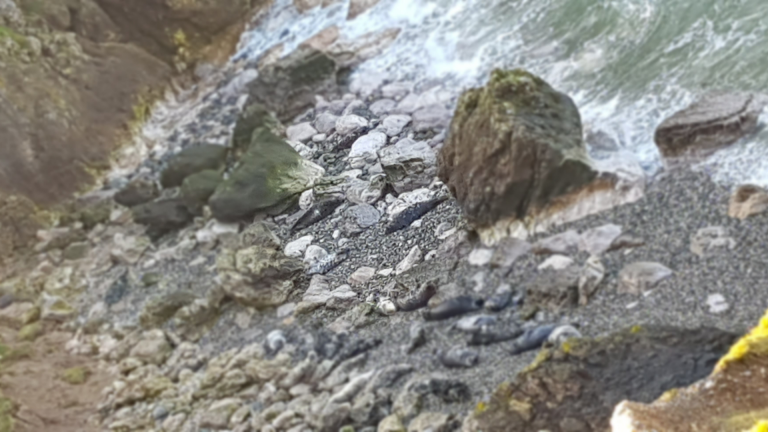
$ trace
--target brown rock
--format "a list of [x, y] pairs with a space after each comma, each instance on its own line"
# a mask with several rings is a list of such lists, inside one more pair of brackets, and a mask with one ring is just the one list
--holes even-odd
[[[651, 401], [675, 385], [695, 382], [708, 374], [717, 358], [725, 352], [736, 336], [713, 328], [692, 330], [663, 327], [634, 327], [605, 337], [567, 341], [560, 349], [544, 349], [532, 364], [512, 381], [501, 385], [486, 404], [480, 404], [464, 423], [463, 432], [539, 431], [546, 430], [553, 432], [588, 431], [605, 431], [609, 429], [609, 420], [615, 404], [624, 399]], [[672, 429], [656, 428], [666, 432]]]
[[713, 93], [703, 97], [688, 107], [676, 113], [662, 122], [655, 131], [655, 142], [663, 156], [669, 161], [680, 158], [703, 158], [720, 149], [728, 146], [756, 130], [758, 117], [768, 100], [764, 95], [745, 93]]
[[355, 18], [368, 10], [377, 4], [381, 0], [351, 0], [350, 2], [347, 19], [351, 20]]
[[729, 202], [728, 215], [734, 218], [745, 219], [751, 216], [765, 212], [768, 208], [768, 189], [753, 185], [743, 185], [738, 187], [731, 197]]

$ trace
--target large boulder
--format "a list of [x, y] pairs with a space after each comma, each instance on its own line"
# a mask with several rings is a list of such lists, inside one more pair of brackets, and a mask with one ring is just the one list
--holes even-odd
[[237, 121], [232, 134], [231, 145], [236, 157], [240, 157], [250, 146], [254, 131], [260, 128], [265, 128], [272, 131], [276, 135], [281, 136], [284, 130], [281, 124], [275, 117], [273, 113], [268, 110], [266, 106], [258, 103], [250, 103], [243, 111]]
[[[765, 372], [768, 367], [768, 312], [753, 330], [733, 345], [728, 353], [719, 361], [711, 375], [688, 387], [669, 391], [653, 402], [629, 397], [615, 408], [610, 424], [613, 432], [650, 432], [654, 431], [679, 432], [699, 431], [704, 432], [738, 432], [763, 429], [751, 429], [757, 421], [766, 419], [765, 408], [768, 404], [768, 395], [765, 391]], [[675, 385], [680, 386], [679, 380]]]
[[259, 71], [259, 77], [249, 85], [251, 100], [262, 104], [275, 113], [281, 121], [292, 119], [306, 110], [314, 106], [316, 94], [328, 94], [337, 92], [336, 62], [326, 54], [310, 46], [302, 45], [290, 54], [274, 63], [269, 64]]
[[542, 350], [536, 360], [510, 383], [501, 384], [488, 403], [481, 403], [465, 422], [463, 430], [490, 432], [516, 430], [548, 430], [552, 432], [608, 430], [611, 413], [616, 404], [624, 399], [650, 402], [672, 388], [688, 385], [708, 375], [720, 356], [726, 352], [736, 335], [712, 328], [689, 330], [665, 327], [634, 327], [608, 336], [594, 339], [572, 339], [564, 342], [561, 346]]
[[187, 177], [182, 184], [181, 189], [181, 194], [186, 205], [190, 212], [197, 215], [202, 213], [202, 208], [207, 204], [208, 200], [215, 191], [219, 184], [223, 181], [221, 173], [215, 170], [206, 170], [194, 174]]
[[281, 305], [287, 298], [293, 287], [293, 279], [303, 271], [303, 263], [297, 258], [289, 257], [283, 253], [279, 240], [264, 223], [257, 222], [241, 233], [237, 242], [232, 246], [224, 249], [217, 257], [216, 264], [222, 288], [228, 295], [237, 301], [252, 307], [261, 308]]
[[[503, 71], [493, 70], [488, 86], [469, 90], [462, 95], [450, 126], [449, 136], [439, 155], [438, 175], [457, 199], [467, 219], [478, 231], [485, 242], [495, 242], [501, 237], [532, 229], [531, 224], [545, 226], [550, 219], [559, 223], [579, 218], [615, 205], [614, 192], [617, 188], [617, 177], [612, 174], [601, 174], [587, 155], [579, 112], [571, 98], [555, 90], [543, 80], [524, 70]], [[599, 196], [604, 191], [609, 191], [607, 196]], [[556, 216], [560, 212], [567, 216]]]
[[288, 143], [267, 128], [260, 128], [253, 132], [251, 144], [228, 179], [221, 183], [208, 201], [214, 217], [222, 221], [236, 221], [249, 218], [258, 213], [275, 214], [282, 212], [303, 192], [313, 186], [316, 180], [322, 177], [324, 170], [315, 164], [302, 158]]
[[179, 186], [183, 183], [184, 179], [193, 174], [206, 170], [219, 170], [223, 168], [227, 158], [228, 148], [220, 145], [203, 144], [197, 146], [189, 147], [172, 156], [168, 162], [167, 166], [161, 174], [160, 180], [163, 187], [167, 188]]
[[158, 188], [150, 178], [142, 177], [138, 177], [129, 182], [125, 187], [114, 195], [114, 201], [119, 204], [128, 207], [133, 207], [153, 200], [157, 198], [159, 194]]
[[662, 122], [655, 131], [655, 142], [661, 153], [668, 162], [683, 158], [701, 159], [718, 150], [733, 144], [741, 138], [756, 131], [758, 118], [768, 101], [768, 97], [764, 95], [745, 93], [715, 93], [706, 95], [686, 108], [677, 112]]

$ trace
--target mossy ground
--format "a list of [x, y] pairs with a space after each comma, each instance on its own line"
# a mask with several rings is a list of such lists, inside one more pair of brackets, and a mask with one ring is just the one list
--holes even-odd
[[62, 381], [72, 385], [79, 385], [84, 384], [87, 380], [91, 373], [89, 369], [85, 367], [80, 366], [67, 369], [62, 372], [61, 377]]

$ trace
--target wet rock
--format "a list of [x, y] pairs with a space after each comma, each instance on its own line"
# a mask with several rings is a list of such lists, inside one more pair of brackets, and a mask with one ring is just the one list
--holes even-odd
[[751, 216], [766, 212], [768, 209], [768, 190], [759, 186], [751, 185], [741, 185], [733, 193], [729, 201], [728, 216], [739, 219], [745, 219]]
[[545, 325], [525, 330], [522, 335], [515, 339], [510, 348], [510, 353], [513, 355], [540, 348], [549, 338], [556, 327], [555, 325]]
[[579, 304], [582, 305], [587, 305], [590, 298], [594, 295], [605, 276], [605, 269], [600, 259], [596, 256], [591, 256], [582, 268], [578, 282]]
[[713, 93], [704, 96], [685, 109], [679, 111], [663, 121], [656, 129], [654, 139], [662, 155], [667, 159], [690, 157], [697, 159], [705, 157], [717, 150], [729, 146], [757, 129], [757, 120], [768, 100], [764, 95], [744, 93]]
[[350, 275], [348, 279], [348, 283], [352, 285], [364, 285], [374, 277], [377, 269], [370, 267], [360, 267], [354, 272]]
[[395, 267], [395, 274], [399, 275], [411, 269], [422, 260], [423, 255], [421, 250], [418, 246], [414, 246], [409, 252], [407, 256]]
[[254, 131], [249, 148], [242, 157], [239, 165], [226, 181], [221, 183], [209, 200], [209, 205], [214, 217], [224, 222], [237, 221], [251, 217], [255, 214], [277, 214], [283, 211], [306, 190], [314, 186], [315, 181], [322, 177], [324, 169], [302, 158], [290, 145], [266, 128], [261, 128]]
[[288, 294], [293, 287], [293, 278], [299, 274], [303, 268], [301, 261], [283, 254], [279, 240], [264, 223], [256, 222], [240, 234], [238, 245], [232, 248], [226, 248], [217, 256], [216, 265], [221, 282], [221, 286], [227, 294], [236, 300], [247, 305], [259, 308], [279, 305], [285, 302]]
[[640, 294], [655, 287], [659, 283], [665, 279], [672, 277], [673, 271], [660, 263], [650, 262], [636, 262], [627, 265], [620, 271], [618, 292], [623, 293], [636, 294]]
[[378, 156], [377, 152], [387, 144], [387, 135], [377, 131], [373, 131], [359, 138], [353, 143], [348, 157], [351, 168], [361, 168], [374, 163], [378, 160]]
[[284, 249], [284, 252], [287, 256], [297, 258], [303, 257], [305, 252], [315, 238], [311, 235], [307, 235], [299, 238], [287, 244]]
[[132, 209], [133, 219], [136, 223], [147, 226], [147, 235], [151, 238], [156, 239], [162, 236], [185, 226], [192, 221], [193, 216], [188, 210], [186, 205], [182, 199], [174, 198], [147, 203], [137, 206]]
[[368, 121], [364, 118], [353, 114], [338, 117], [335, 127], [337, 134], [342, 136], [351, 135], [362, 131], [368, 127]]
[[421, 141], [417, 142], [406, 138], [391, 146], [382, 148], [378, 153], [380, 162], [389, 182], [398, 193], [407, 192], [422, 187], [429, 186], [434, 179], [437, 168], [437, 160], [433, 149], [425, 142]]
[[539, 254], [555, 254], [566, 255], [575, 254], [579, 249], [581, 238], [576, 230], [569, 230], [562, 233], [548, 237], [537, 242], [533, 246], [534, 253]]
[[523, 330], [514, 324], [494, 327], [488, 326], [481, 327], [477, 332], [472, 333], [468, 343], [469, 346], [485, 346], [508, 341], [519, 338], [523, 334]]
[[343, 224], [345, 235], [356, 235], [377, 224], [380, 218], [380, 213], [376, 208], [368, 204], [358, 204], [347, 209], [344, 213], [344, 224]]
[[286, 128], [286, 135], [289, 140], [303, 143], [307, 143], [311, 138], [319, 132], [312, 127], [312, 126], [309, 122], [305, 122], [290, 126]]
[[331, 94], [337, 92], [336, 62], [326, 54], [308, 44], [299, 46], [296, 50], [261, 69], [257, 78], [249, 84], [249, 92], [252, 100], [264, 105], [270, 110], [276, 112], [279, 119], [283, 121], [294, 118], [313, 106], [315, 102], [315, 95]]
[[161, 185], [165, 188], [180, 186], [186, 177], [204, 170], [212, 170], [217, 171], [223, 168], [229, 149], [225, 146], [206, 144], [186, 148], [174, 155], [169, 159], [167, 167], [163, 171], [160, 178]]
[[379, 99], [371, 104], [369, 107], [370, 112], [376, 116], [382, 116], [388, 114], [393, 111], [396, 105], [395, 101], [391, 99]]
[[411, 123], [411, 116], [407, 115], [396, 115], [398, 114], [385, 117], [381, 124], [380, 129], [384, 131], [387, 136], [392, 137], [399, 135], [408, 124]]
[[721, 255], [730, 251], [735, 248], [736, 242], [733, 238], [729, 237], [727, 229], [719, 226], [713, 226], [698, 230], [691, 240], [690, 251], [696, 255], [703, 258]]
[[608, 224], [587, 230], [582, 233], [579, 246], [579, 250], [588, 252], [591, 255], [600, 255], [609, 250], [622, 233], [622, 227], [614, 224]]
[[734, 336], [712, 328], [692, 330], [658, 327], [638, 330], [624, 330], [609, 336], [591, 340], [572, 340], [567, 351], [559, 349], [544, 351], [537, 361], [516, 377], [512, 383], [500, 385], [483, 410], [476, 410], [464, 424], [464, 431], [482, 430], [491, 432], [513, 430], [564, 430], [561, 426], [565, 419], [571, 419], [566, 424], [584, 424], [588, 430], [609, 430], [608, 422], [614, 406], [624, 398], [649, 402], [671, 388], [693, 382], [709, 373], [717, 358], [724, 353]]
[[363, 180], [355, 179], [351, 181], [346, 193], [346, 198], [351, 202], [357, 204], [366, 204], [373, 205], [380, 199], [386, 186], [386, 176], [381, 174], [372, 176], [369, 180]]
[[145, 203], [153, 200], [159, 196], [159, 191], [154, 181], [144, 177], [138, 177], [130, 182], [121, 190], [114, 195], [113, 199], [119, 204], [127, 207], [131, 207]]
[[526, 286], [526, 305], [532, 306], [536, 306], [553, 311], [559, 311], [577, 306], [579, 296], [578, 291], [578, 285], [581, 274], [581, 269], [577, 266], [572, 266], [560, 271], [556, 271], [546, 270], [534, 277]]
[[[598, 175], [587, 154], [583, 140], [581, 120], [577, 107], [569, 97], [553, 89], [541, 79], [523, 70], [504, 71], [494, 70], [486, 87], [467, 91], [461, 97], [450, 127], [449, 137], [441, 151], [439, 177], [450, 188], [470, 223], [478, 227], [490, 227], [505, 219], [518, 220], [543, 213], [558, 198], [560, 208], [571, 197], [591, 187]], [[479, 141], [488, 143], [478, 146]]]
[[423, 315], [425, 320], [430, 321], [445, 320], [479, 310], [483, 307], [485, 301], [469, 296], [460, 296], [458, 297], [450, 298], [425, 311]]
[[336, 123], [339, 118], [338, 116], [327, 112], [322, 112], [324, 113], [319, 114], [315, 120], [314, 126], [318, 132], [324, 134], [328, 134], [332, 133], [335, 129]]
[[432, 130], [440, 130], [448, 127], [451, 119], [451, 112], [441, 105], [430, 105], [419, 110], [413, 113], [413, 129], [417, 132], [424, 132]]

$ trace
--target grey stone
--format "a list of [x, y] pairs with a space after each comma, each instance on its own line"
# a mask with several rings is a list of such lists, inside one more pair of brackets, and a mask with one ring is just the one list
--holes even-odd
[[351, 181], [346, 193], [347, 200], [356, 204], [366, 204], [373, 205], [380, 199], [386, 186], [386, 176], [382, 174], [370, 176], [369, 180], [363, 180], [355, 179]]
[[622, 227], [614, 224], [608, 224], [587, 230], [582, 233], [579, 245], [579, 250], [587, 252], [591, 255], [600, 255], [609, 250], [610, 250], [615, 241], [622, 233]]
[[320, 133], [324, 134], [328, 134], [335, 130], [336, 122], [338, 121], [339, 117], [333, 114], [326, 112], [322, 112], [324, 113], [319, 114], [315, 120], [314, 125], [315, 129]]
[[568, 255], [578, 253], [581, 238], [576, 230], [569, 230], [562, 233], [548, 237], [537, 242], [533, 246], [534, 253], [539, 254], [553, 254]]
[[364, 230], [369, 228], [377, 224], [381, 216], [378, 210], [374, 207], [368, 204], [358, 204], [347, 209], [344, 213], [344, 230], [347, 235], [351, 235], [358, 234]]
[[305, 143], [311, 140], [313, 136], [319, 132], [308, 122], [304, 122], [294, 125], [290, 126], [286, 128], [286, 135], [289, 140], [298, 142]]
[[375, 163], [378, 158], [377, 152], [387, 144], [387, 136], [383, 133], [377, 131], [373, 131], [359, 138], [353, 143], [348, 157], [351, 168], [362, 168], [367, 165]]
[[650, 262], [636, 262], [627, 265], [619, 272], [619, 284], [618, 291], [621, 293], [640, 294], [654, 287], [663, 280], [673, 276], [673, 271], [660, 263]]
[[344, 136], [353, 134], [362, 130], [368, 127], [368, 122], [365, 118], [352, 114], [343, 116], [338, 119], [335, 125], [336, 132], [340, 135]]
[[401, 115], [390, 115], [385, 118], [384, 119], [381, 124], [380, 129], [384, 131], [385, 134], [390, 137], [399, 135], [402, 131], [411, 121], [411, 116], [405, 115], [399, 114]]
[[419, 188], [428, 186], [433, 182], [437, 169], [437, 159], [433, 149], [425, 142], [421, 141], [417, 142], [409, 139], [404, 139], [391, 146], [385, 147], [378, 152], [381, 164], [389, 182], [398, 193], [407, 192]]
[[736, 241], [729, 236], [726, 228], [718, 226], [712, 226], [698, 230], [696, 234], [692, 237], [690, 247], [691, 252], [702, 258], [721, 255], [734, 249], [736, 245]]
[[396, 104], [395, 100], [389, 99], [381, 99], [374, 102], [370, 105], [369, 109], [371, 113], [377, 116], [381, 116], [389, 113], [395, 108]]
[[413, 113], [413, 129], [417, 132], [425, 132], [431, 130], [440, 130], [444, 129], [449, 125], [452, 114], [448, 109], [440, 105], [430, 105], [419, 110]]

